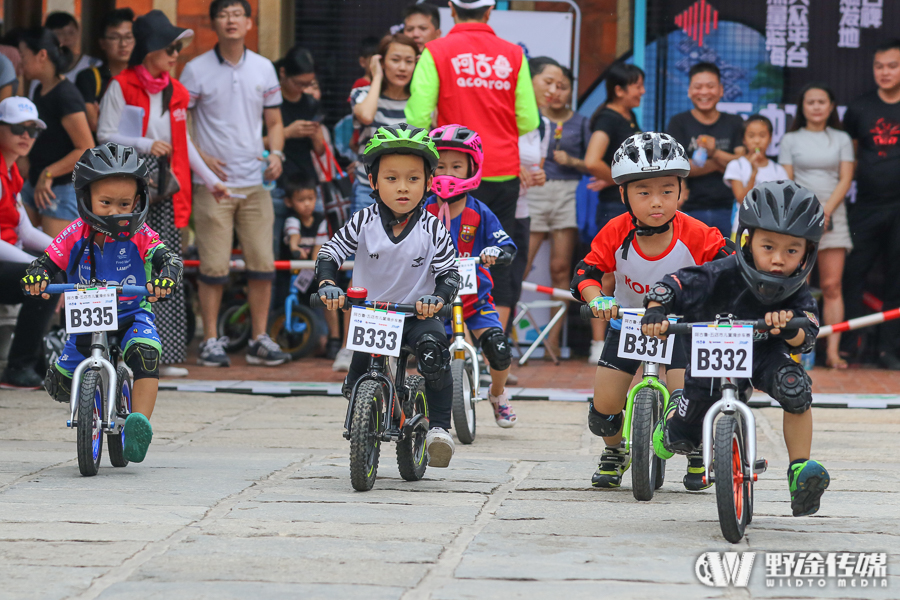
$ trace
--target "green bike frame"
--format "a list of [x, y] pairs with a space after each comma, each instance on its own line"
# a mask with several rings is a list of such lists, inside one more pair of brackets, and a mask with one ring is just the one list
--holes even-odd
[[632, 450], [631, 445], [631, 427], [633, 414], [634, 400], [638, 392], [648, 387], [650, 387], [660, 393], [663, 399], [663, 415], [668, 405], [669, 397], [669, 393], [667, 389], [659, 380], [659, 363], [649, 362], [643, 362], [643, 380], [632, 388], [627, 395], [624, 422], [622, 430], [623, 437], [622, 442], [622, 447], [629, 452]]

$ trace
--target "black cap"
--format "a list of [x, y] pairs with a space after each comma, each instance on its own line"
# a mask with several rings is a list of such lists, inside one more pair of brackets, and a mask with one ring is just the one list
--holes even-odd
[[193, 37], [194, 33], [191, 29], [181, 28], [173, 25], [161, 10], [152, 10], [146, 14], [134, 20], [133, 25], [133, 34], [135, 38], [135, 46], [129, 61], [129, 66], [136, 66], [142, 63], [147, 54], [164, 49], [179, 40]]

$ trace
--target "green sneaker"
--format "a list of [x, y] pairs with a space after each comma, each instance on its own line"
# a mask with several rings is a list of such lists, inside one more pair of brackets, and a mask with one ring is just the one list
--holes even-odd
[[598, 488], [615, 488], [620, 487], [622, 476], [630, 466], [631, 460], [631, 454], [623, 448], [614, 448], [607, 446], [602, 453], [597, 470], [592, 477], [592, 486]]
[[665, 445], [665, 429], [668, 418], [673, 414], [676, 409], [676, 404], [670, 400], [661, 419], [657, 423], [653, 433], [652, 439], [654, 452], [659, 459], [667, 460], [673, 457], [674, 453], [667, 449]]
[[710, 488], [712, 486], [712, 482], [704, 484], [703, 479], [705, 472], [702, 455], [699, 450], [689, 455], [688, 456], [688, 463], [687, 472], [683, 479], [683, 484], [686, 489], [690, 491], [698, 491]]
[[788, 478], [793, 516], [806, 516], [814, 514], [820, 509], [820, 499], [830, 482], [830, 477], [823, 465], [813, 460], [808, 460], [790, 466], [788, 470]]
[[152, 427], [147, 417], [140, 413], [131, 413], [126, 419], [123, 431], [124, 435], [124, 448], [123, 453], [125, 459], [131, 462], [139, 463], [143, 461], [145, 457], [153, 436]]

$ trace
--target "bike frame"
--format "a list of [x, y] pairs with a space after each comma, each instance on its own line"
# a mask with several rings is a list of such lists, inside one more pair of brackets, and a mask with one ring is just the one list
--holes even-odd
[[622, 443], [622, 447], [631, 452], [631, 427], [633, 415], [634, 400], [638, 392], [649, 387], [659, 392], [663, 398], [663, 414], [669, 402], [669, 393], [667, 388], [659, 380], [659, 363], [649, 362], [643, 362], [643, 379], [628, 392], [623, 426], [622, 431], [623, 436]]
[[82, 361], [75, 370], [72, 377], [72, 384], [70, 398], [70, 418], [67, 422], [67, 427], [73, 427], [76, 421], [75, 417], [78, 405], [82, 378], [84, 374], [88, 369], [101, 372], [101, 380], [106, 390], [106, 420], [101, 422], [101, 430], [114, 431], [118, 425], [115, 416], [116, 394], [118, 386], [115, 367], [110, 361], [108, 355], [108, 337], [106, 332], [93, 332], [91, 343], [91, 356]]
[[453, 341], [450, 348], [454, 359], [466, 359], [467, 355], [472, 359], [474, 394], [472, 400], [474, 402], [481, 400], [481, 393], [480, 379], [481, 369], [478, 354], [474, 346], [468, 343], [465, 338], [465, 334], [463, 312], [463, 305], [461, 297], [457, 294], [452, 304], [452, 314], [451, 323], [453, 331]]
[[714, 424], [716, 417], [720, 414], [733, 415], [737, 414], [739, 423], [743, 434], [744, 452], [747, 459], [747, 464], [742, 466], [745, 477], [753, 481], [758, 473], [756, 462], [756, 428], [755, 417], [747, 404], [739, 400], [737, 383], [734, 378], [721, 377], [723, 398], [712, 405], [704, 417], [702, 431], [702, 452], [705, 472], [704, 477], [706, 482], [713, 481], [711, 470], [714, 436]]
[[[285, 300], [285, 316], [284, 327], [286, 331], [292, 334], [301, 334], [305, 332], [307, 328], [307, 322], [295, 322], [293, 318], [293, 307], [297, 305], [300, 291], [295, 288], [295, 283], [299, 274], [294, 273], [291, 278], [289, 287], [290, 291]], [[249, 303], [245, 305], [249, 311]], [[243, 306], [240, 312], [243, 312]]]
[[[407, 415], [403, 412], [398, 391], [404, 389], [408, 359], [410, 353], [404, 350], [398, 358], [397, 371], [394, 382], [387, 371], [388, 360], [385, 355], [370, 355], [368, 371], [356, 381], [353, 387], [349, 402], [344, 425], [345, 430], [344, 435], [345, 439], [349, 439], [357, 389], [364, 382], [373, 380], [389, 391], [389, 399], [386, 417], [381, 424], [381, 431], [376, 433], [382, 441], [398, 441], [403, 439], [403, 432], [416, 426], [423, 417], [413, 418], [407, 422]], [[394, 427], [394, 416], [398, 410], [400, 414], [399, 427]]]

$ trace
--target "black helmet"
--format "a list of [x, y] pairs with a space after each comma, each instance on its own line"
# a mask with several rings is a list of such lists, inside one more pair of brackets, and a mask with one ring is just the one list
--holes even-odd
[[[145, 222], [149, 208], [148, 185], [147, 186], [148, 170], [144, 162], [138, 158], [137, 152], [133, 147], [125, 146], [110, 142], [86, 151], [75, 166], [73, 173], [73, 180], [79, 215], [84, 222], [96, 231], [106, 235], [117, 241], [130, 239]], [[111, 176], [121, 176], [132, 177], [137, 181], [138, 191], [135, 212], [101, 217], [92, 212], [90, 185], [95, 182]], [[125, 225], [119, 224], [126, 221]]]
[[750, 191], [743, 201], [739, 213], [738, 236], [747, 229], [751, 232], [760, 229], [805, 239], [809, 242], [807, 256], [795, 273], [785, 276], [761, 272], [756, 269], [748, 245], [736, 253], [743, 277], [756, 298], [765, 305], [775, 304], [794, 294], [805, 282], [814, 265], [817, 254], [818, 245], [824, 230], [824, 213], [821, 203], [811, 191], [790, 181], [760, 183]]

